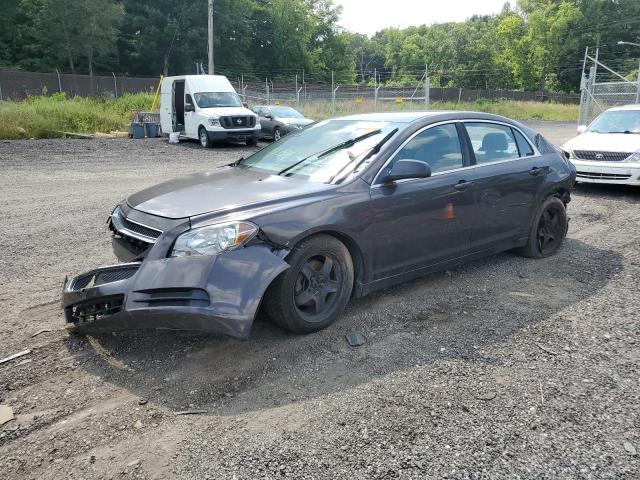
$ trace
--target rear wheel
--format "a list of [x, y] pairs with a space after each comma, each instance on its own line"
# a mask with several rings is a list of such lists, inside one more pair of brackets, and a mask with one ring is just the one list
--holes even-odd
[[303, 241], [293, 249], [287, 260], [291, 267], [278, 277], [269, 288], [265, 295], [264, 305], [266, 313], [275, 323], [294, 333], [308, 333], [320, 330], [332, 324], [344, 309], [351, 295], [354, 277], [352, 260], [347, 247], [335, 238], [327, 235], [317, 235]]
[[548, 197], [540, 206], [534, 218], [529, 236], [527, 245], [519, 250], [519, 253], [530, 258], [545, 258], [550, 256], [557, 252], [561, 245], [566, 235], [568, 228], [568, 220], [564, 203], [558, 197]]
[[207, 148], [211, 146], [211, 143], [206, 129], [202, 126], [199, 129], [199, 140], [200, 144], [203, 148]]

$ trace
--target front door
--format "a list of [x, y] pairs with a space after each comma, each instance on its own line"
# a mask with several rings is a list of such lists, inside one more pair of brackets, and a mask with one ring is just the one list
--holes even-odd
[[469, 250], [474, 208], [474, 195], [472, 178], [473, 170], [463, 152], [456, 123], [448, 123], [425, 128], [404, 144], [381, 171], [382, 176], [399, 159], [419, 160], [428, 163], [432, 171], [431, 178], [403, 180], [387, 184], [373, 184], [371, 191], [371, 210], [370, 237], [372, 241], [372, 256], [371, 260], [373, 281], [435, 265], [465, 255]]
[[469, 137], [477, 166], [475, 183], [476, 201], [478, 208], [471, 242], [473, 251], [481, 251], [509, 243], [528, 234], [531, 220], [539, 201], [539, 194], [549, 170], [541, 165], [541, 158], [521, 133], [511, 126], [489, 122], [466, 122], [465, 126]]
[[[198, 130], [200, 123], [198, 116], [195, 111], [188, 111], [185, 109], [184, 117], [185, 119], [185, 132], [188, 138], [198, 138]], [[185, 106], [190, 105], [195, 107], [194, 100], [190, 94], [185, 94]]]

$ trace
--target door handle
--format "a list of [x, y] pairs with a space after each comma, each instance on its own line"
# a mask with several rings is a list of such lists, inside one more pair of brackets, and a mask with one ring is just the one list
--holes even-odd
[[529, 170], [529, 174], [535, 176], [539, 175], [539, 174], [543, 173], [543, 169], [542, 168], [534, 167], [533, 168]]
[[472, 184], [473, 183], [468, 181], [462, 180], [461, 179], [458, 183], [453, 186], [454, 189], [459, 191], [463, 191], [470, 187]]

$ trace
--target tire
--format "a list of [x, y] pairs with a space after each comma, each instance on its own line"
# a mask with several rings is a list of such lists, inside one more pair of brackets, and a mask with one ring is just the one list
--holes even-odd
[[256, 146], [258, 142], [258, 139], [254, 137], [251, 137], [246, 139], [246, 145], [249, 146]]
[[350, 298], [354, 281], [354, 273], [352, 259], [346, 246], [334, 237], [327, 235], [317, 235], [301, 241], [286, 258], [291, 267], [274, 280], [265, 294], [264, 303], [264, 310], [273, 322], [292, 332], [302, 334], [314, 332], [325, 328], [332, 324], [343, 311]]
[[211, 142], [209, 138], [208, 134], [206, 130], [203, 126], [201, 126], [198, 131], [198, 136], [200, 144], [203, 148], [208, 148], [211, 146]]
[[277, 141], [281, 139], [283, 135], [282, 136], [282, 131], [279, 127], [275, 127], [273, 133], [274, 141]]
[[525, 257], [539, 259], [549, 257], [557, 252], [566, 236], [568, 228], [568, 219], [564, 203], [558, 198], [554, 196], [545, 199], [539, 207], [533, 220], [529, 235], [527, 244], [516, 251]]

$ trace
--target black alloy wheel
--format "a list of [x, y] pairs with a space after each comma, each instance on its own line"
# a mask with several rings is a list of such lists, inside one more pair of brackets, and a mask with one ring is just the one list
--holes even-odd
[[564, 203], [558, 197], [554, 196], [546, 199], [539, 207], [533, 219], [532, 225], [527, 244], [523, 247], [519, 249], [519, 253], [530, 258], [545, 258], [550, 256], [557, 252], [566, 236], [568, 228], [568, 219]]
[[322, 313], [331, 308], [336, 301], [337, 293], [343, 286], [343, 276], [341, 270], [337, 264], [337, 260], [328, 255], [318, 255], [310, 258], [304, 263], [299, 271], [294, 290], [294, 299], [296, 307], [301, 314], [307, 317], [309, 321], [313, 322], [322, 317]]
[[292, 251], [286, 259], [291, 266], [274, 280], [265, 294], [263, 304], [265, 311], [272, 320], [283, 328], [295, 333], [308, 333], [320, 330], [332, 324], [343, 311], [350, 298], [354, 281], [354, 270], [351, 256], [346, 246], [333, 236], [320, 234], [308, 238], [300, 242]]

